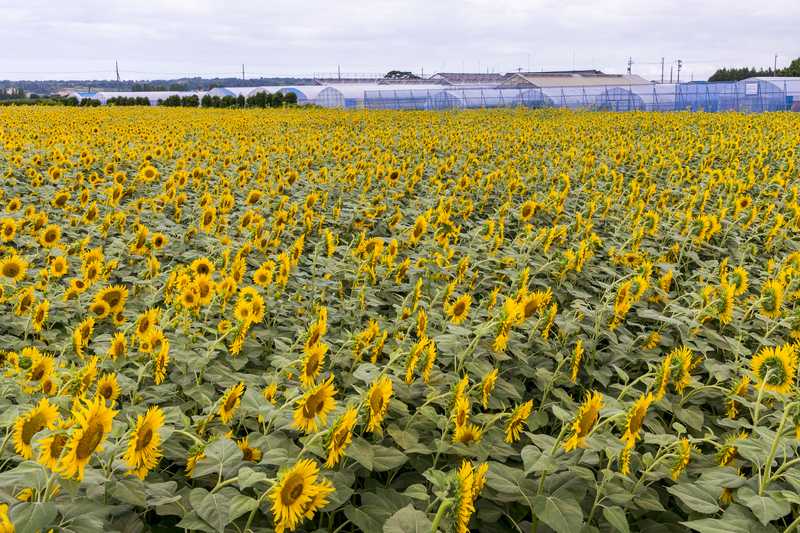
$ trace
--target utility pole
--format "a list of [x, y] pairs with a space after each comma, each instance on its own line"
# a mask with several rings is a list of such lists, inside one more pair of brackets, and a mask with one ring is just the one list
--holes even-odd
[[120, 77], [118, 65], [118, 61], [115, 60], [116, 82], [121, 82]]
[[633, 65], [632, 57], [629, 57], [627, 64], [627, 74], [630, 75], [631, 75], [632, 71], [632, 63]]
[[679, 59], [677, 61], [677, 83], [680, 83], [680, 74], [682, 66], [682, 61], [683, 60]]
[[774, 56], [774, 61], [773, 76], [777, 76], [777, 61], [778, 55], [777, 52]]
[[674, 66], [672, 64], [670, 67], [670, 74], [669, 83], [671, 84], [673, 81], [673, 70]]
[[341, 70], [340, 65], [337, 65], [337, 76], [339, 81], [341, 81]]
[[242, 80], [245, 80], [245, 66], [246, 65], [242, 64]]
[[664, 81], [664, 68], [665, 64], [664, 62], [665, 58], [663, 56], [661, 59], [661, 82], [663, 85]]

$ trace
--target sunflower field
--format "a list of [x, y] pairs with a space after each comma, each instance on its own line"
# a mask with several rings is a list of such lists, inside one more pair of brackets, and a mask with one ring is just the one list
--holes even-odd
[[800, 348], [800, 114], [666, 114], [504, 110], [449, 113], [258, 110], [4, 108], [0, 118], [0, 533], [71, 532], [498, 532], [791, 532], [800, 525], [800, 400], [797, 371]]

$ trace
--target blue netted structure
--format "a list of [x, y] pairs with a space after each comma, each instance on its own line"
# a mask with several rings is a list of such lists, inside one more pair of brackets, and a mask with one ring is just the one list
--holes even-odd
[[368, 109], [403, 109], [430, 110], [511, 107], [539, 108], [543, 107], [594, 110], [621, 111], [702, 111], [712, 112], [727, 111], [755, 112], [778, 111], [800, 111], [800, 78], [755, 78], [736, 82], [724, 82], [718, 83], [698, 82], [663, 84], [645, 84], [625, 86], [577, 86], [530, 88], [457, 88], [453, 87], [392, 89], [376, 88], [364, 92], [364, 107]]

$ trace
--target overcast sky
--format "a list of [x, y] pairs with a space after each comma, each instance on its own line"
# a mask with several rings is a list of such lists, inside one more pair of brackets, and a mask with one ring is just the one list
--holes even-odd
[[0, 0], [0, 79], [112, 79], [116, 59], [123, 79], [172, 78], [186, 76], [240, 76], [243, 62], [247, 77], [335, 72], [340, 64], [342, 72], [380, 73], [394, 68], [430, 74], [441, 71], [496, 71], [591, 68], [624, 74], [629, 56], [633, 58], [633, 72], [652, 80], [661, 78], [660, 58], [665, 57], [667, 79], [671, 63], [683, 59], [682, 79], [706, 79], [719, 65], [771, 66], [777, 52], [779, 67], [800, 55], [800, 0], [638, 0], [563, 1], [559, 0], [248, 0], [165, 0], [105, 1]]

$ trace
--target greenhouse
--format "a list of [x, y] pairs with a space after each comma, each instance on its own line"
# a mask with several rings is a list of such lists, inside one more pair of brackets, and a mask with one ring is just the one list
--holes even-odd
[[[326, 91], [319, 95], [320, 105], [324, 107], [337, 107], [349, 109], [355, 109], [367, 107], [367, 93], [378, 92], [382, 93], [387, 100], [382, 103], [383, 107], [372, 107], [378, 109], [431, 109], [429, 102], [432, 93], [440, 93], [443, 89], [442, 85], [428, 84], [420, 84], [411, 86], [400, 84], [387, 84], [383, 85], [369, 84], [339, 84], [328, 86]], [[391, 99], [406, 102], [400, 107], [391, 107]]]
[[640, 108], [643, 104], [641, 99], [631, 90], [633, 86], [618, 87], [614, 86], [569, 86], [565, 87], [546, 87], [540, 89], [544, 97], [545, 105], [556, 107], [572, 109], [584, 109], [626, 111]]
[[272, 92], [270, 89], [274, 90], [274, 88], [260, 87], [220, 87], [212, 89], [206, 93], [210, 96], [216, 96], [220, 97], [231, 96], [235, 97], [242, 96], [248, 97], [257, 92]]
[[[317, 104], [316, 100], [319, 95], [326, 87], [321, 85], [299, 85], [295, 86], [285, 86], [272, 88], [276, 92], [283, 94], [294, 93], [297, 97], [297, 104], [302, 105]], [[266, 86], [262, 89], [268, 89]]]
[[411, 89], [375, 90], [365, 91], [365, 107], [372, 109], [437, 109], [511, 107], [523, 106], [528, 107], [543, 107], [545, 102], [540, 89], [527, 89], [508, 88], [502, 89], [480, 88], [451, 88], [435, 87], [424, 89], [417, 88]]
[[800, 78], [759, 77], [743, 80], [736, 83], [738, 96], [737, 109], [744, 111], [758, 112], [765, 111], [787, 110], [800, 111]]
[[668, 84], [637, 85], [629, 87], [630, 92], [635, 96], [639, 103], [638, 110], [647, 111], [672, 111], [676, 109], [677, 96], [677, 84]]

